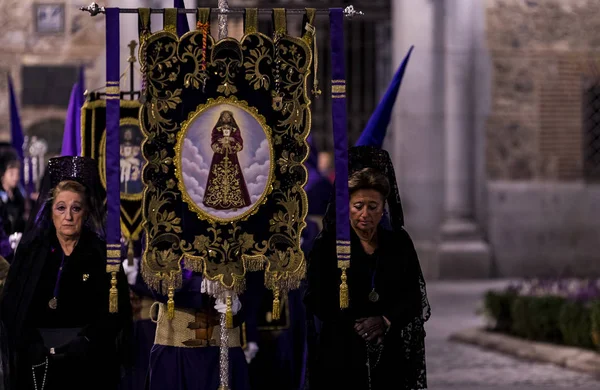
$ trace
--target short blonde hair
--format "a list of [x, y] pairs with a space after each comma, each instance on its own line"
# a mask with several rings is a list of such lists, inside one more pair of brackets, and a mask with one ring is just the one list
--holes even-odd
[[355, 192], [362, 189], [371, 189], [377, 191], [382, 195], [383, 199], [387, 198], [390, 192], [390, 186], [389, 181], [385, 175], [379, 171], [375, 169], [367, 167], [353, 173], [350, 177], [348, 182], [349, 186], [349, 193], [350, 195]]

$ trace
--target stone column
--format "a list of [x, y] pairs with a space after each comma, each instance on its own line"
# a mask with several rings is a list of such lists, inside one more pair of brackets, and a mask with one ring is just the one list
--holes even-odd
[[475, 49], [475, 3], [480, 0], [445, 0], [445, 67], [444, 129], [445, 175], [444, 221], [441, 228], [441, 240], [438, 251], [439, 278], [484, 278], [490, 276], [490, 249], [483, 239], [475, 217], [475, 150], [476, 146], [474, 129], [475, 105], [476, 97], [474, 92], [477, 81], [474, 75], [477, 53]]
[[388, 129], [388, 138], [384, 146], [392, 156], [403, 203], [407, 230], [413, 239], [426, 278], [431, 279], [438, 278], [436, 247], [439, 229], [443, 216], [444, 169], [443, 150], [444, 107], [443, 28], [443, 10], [438, 1], [395, 0], [391, 2], [392, 12], [393, 41], [391, 47], [393, 55], [388, 82], [406, 54], [411, 45], [415, 46], [403, 80], [399, 95], [395, 105], [393, 120]]

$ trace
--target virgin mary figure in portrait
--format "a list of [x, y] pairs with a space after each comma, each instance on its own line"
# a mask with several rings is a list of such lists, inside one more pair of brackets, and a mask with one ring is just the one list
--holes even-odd
[[222, 111], [216, 124], [211, 133], [211, 147], [214, 153], [212, 159], [203, 200], [204, 206], [219, 210], [239, 209], [251, 205], [250, 198], [244, 177], [239, 162], [237, 153], [243, 149], [243, 141], [240, 130], [231, 111]]

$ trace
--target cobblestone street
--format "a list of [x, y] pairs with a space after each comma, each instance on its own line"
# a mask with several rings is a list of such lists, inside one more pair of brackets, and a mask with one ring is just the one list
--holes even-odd
[[480, 389], [485, 390], [530, 390], [575, 389], [596, 390], [600, 389], [600, 381], [588, 375], [565, 369], [549, 364], [534, 363], [515, 359], [509, 356], [488, 351], [475, 347], [448, 341], [449, 335], [456, 331], [481, 325], [483, 320], [475, 315], [475, 311], [480, 304], [483, 293], [490, 288], [504, 286], [506, 282], [499, 281], [485, 282], [428, 282], [428, 292], [432, 308], [432, 317], [426, 326], [427, 334], [427, 353], [429, 389], [434, 390], [459, 389], [470, 390]]

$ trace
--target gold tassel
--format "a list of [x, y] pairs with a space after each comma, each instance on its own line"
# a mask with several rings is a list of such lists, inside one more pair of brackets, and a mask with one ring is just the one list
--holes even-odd
[[275, 289], [274, 294], [272, 316], [273, 320], [279, 320], [280, 318], [280, 306], [279, 291]]
[[228, 329], [232, 329], [233, 327], [233, 317], [232, 304], [232, 300], [231, 296], [227, 296], [226, 299], [226, 328]]
[[118, 296], [116, 272], [111, 272], [111, 286], [109, 296], [109, 312], [112, 313], [117, 313], [118, 311]]
[[168, 319], [173, 321], [175, 308], [174, 303], [174, 289], [173, 287], [169, 287], [168, 292], [168, 299], [167, 303], [168, 315]]
[[349, 304], [349, 295], [347, 281], [346, 268], [342, 268], [341, 280], [340, 289], [340, 309], [344, 309], [348, 308]]
[[128, 247], [127, 256], [128, 266], [133, 266], [134, 264], [134, 248], [133, 241], [131, 238], [128, 243]]

